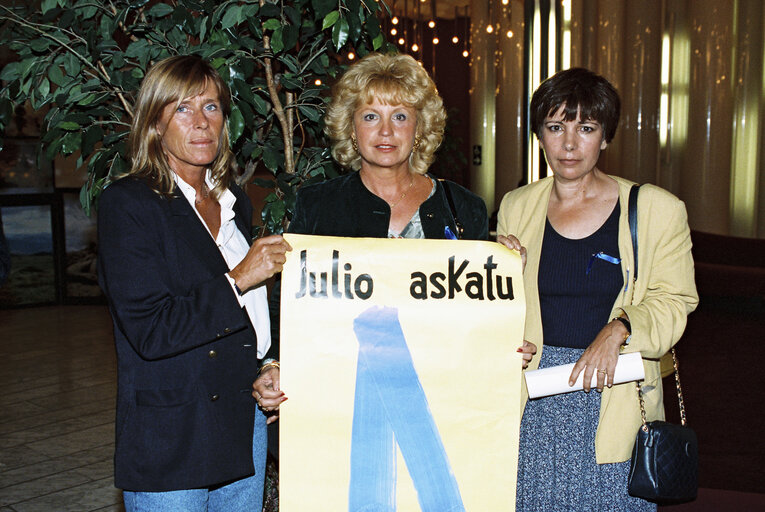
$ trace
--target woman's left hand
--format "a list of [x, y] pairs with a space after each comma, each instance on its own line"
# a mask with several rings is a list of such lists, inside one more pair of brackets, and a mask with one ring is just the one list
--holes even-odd
[[253, 390], [252, 395], [256, 400], [259, 406], [264, 413], [268, 413], [267, 424], [272, 423], [278, 419], [279, 415], [278, 408], [287, 398], [284, 393], [279, 389], [280, 379], [280, 372], [278, 368], [274, 367], [270, 367], [261, 373], [253, 384]]
[[522, 353], [523, 364], [522, 368], [525, 369], [527, 368], [529, 363], [533, 357], [537, 352], [537, 348], [535, 344], [524, 340], [522, 346], [517, 349], [517, 352]]
[[590, 392], [593, 373], [597, 372], [597, 382], [596, 387], [597, 391], [601, 392], [606, 384], [610, 388], [613, 384], [614, 372], [618, 359], [620, 348], [625, 339], [626, 329], [622, 323], [614, 320], [607, 324], [598, 334], [594, 340], [575, 364], [569, 379], [569, 385], [573, 386], [581, 372], [584, 371], [583, 380], [583, 387], [586, 392]]
[[522, 262], [522, 269], [525, 269], [527, 254], [526, 248], [522, 246], [522, 245], [518, 238], [513, 235], [497, 235], [497, 242], [505, 246], [509, 249], [513, 250], [517, 250], [520, 254]]

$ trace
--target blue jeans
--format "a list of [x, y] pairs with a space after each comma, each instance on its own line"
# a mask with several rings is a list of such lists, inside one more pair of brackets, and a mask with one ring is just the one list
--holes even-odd
[[349, 512], [392, 512], [396, 510], [396, 444], [398, 444], [416, 490], [421, 510], [425, 512], [465, 512], [459, 489], [410, 354], [395, 308], [370, 308], [354, 319], [354, 330], [359, 343], [359, 351], [352, 432], [349, 501]]
[[254, 475], [211, 490], [206, 488], [159, 492], [145, 492], [123, 491], [123, 498], [126, 512], [262, 512], [265, 466], [267, 447], [265, 416], [256, 409], [253, 439], [253, 459], [255, 470]]

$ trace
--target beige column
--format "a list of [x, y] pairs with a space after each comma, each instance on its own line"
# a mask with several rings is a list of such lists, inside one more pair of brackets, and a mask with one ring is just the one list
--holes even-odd
[[[760, 155], [759, 159], [758, 172], [759, 181], [758, 190], [758, 195], [759, 199], [757, 219], [757, 238], [765, 238], [765, 155], [763, 149], [765, 146], [765, 128], [761, 128], [759, 140], [757, 147]], [[760, 89], [760, 95], [759, 120], [765, 120], [765, 8], [763, 8], [759, 33], [760, 34], [761, 54], [760, 67], [762, 71]]]
[[[496, 169], [495, 202], [497, 206], [505, 193], [516, 188], [526, 172], [523, 167], [524, 141], [525, 136], [523, 122], [525, 110], [524, 85], [524, 10], [523, 0], [511, 0], [510, 5], [511, 13], [509, 26], [502, 26], [502, 32], [498, 37], [500, 56], [498, 68], [496, 106]], [[508, 39], [506, 32], [512, 29], [513, 37]]]
[[470, 140], [471, 154], [467, 156], [471, 164], [471, 190], [483, 198], [490, 214], [495, 208], [495, 97], [496, 79], [495, 56], [496, 45], [495, 36], [487, 34], [485, 29], [490, 20], [487, 0], [471, 0], [471, 41], [470, 50], [471, 54], [470, 109]]
[[687, 147], [688, 133], [690, 65], [690, 33], [685, 0], [666, 0], [665, 7], [663, 33], [668, 39], [668, 62], [662, 64], [667, 66], [667, 84], [664, 92], [667, 111], [665, 120], [660, 126], [660, 141], [663, 140], [663, 145], [660, 149], [660, 163], [656, 184], [683, 198], [680, 188], [680, 179]]
[[[591, 69], [607, 78], [617, 89], [620, 95], [624, 97], [625, 89], [622, 74], [625, 56], [624, 47], [624, 32], [627, 21], [625, 16], [626, 2], [615, 2], [611, 0], [597, 0], [597, 24], [594, 28], [597, 46], [593, 52], [596, 57], [594, 65]], [[598, 164], [600, 169], [611, 174], [621, 175], [623, 171], [622, 164], [623, 157], [622, 148], [622, 132], [621, 127], [617, 132], [616, 136], [607, 149], [602, 153]]]
[[662, 4], [661, 0], [644, 0], [640, 2], [628, 2], [626, 8], [626, 23], [621, 27], [624, 34], [624, 57], [623, 84], [619, 91], [622, 101], [621, 125], [616, 136], [620, 142], [620, 158], [619, 169], [613, 171], [624, 177], [640, 183], [656, 183], [659, 149], [658, 125], [659, 121], [659, 101], [660, 95]]
[[571, 56], [570, 67], [579, 67], [592, 68], [592, 62], [585, 58], [594, 54], [591, 50], [594, 46], [593, 39], [594, 31], [589, 28], [595, 26], [594, 15], [597, 13], [593, 3], [585, 0], [567, 0], [571, 5]]
[[730, 234], [745, 237], [757, 237], [759, 213], [765, 205], [765, 199], [760, 195], [761, 169], [761, 162], [764, 157], [762, 144], [763, 120], [761, 113], [763, 104], [763, 17], [765, 11], [761, 0], [738, 0], [735, 24], [734, 97], [733, 141], [731, 165], [731, 219]]
[[687, 4], [690, 39], [690, 75], [688, 95], [689, 107], [687, 144], [680, 176], [679, 192], [686, 203], [691, 229], [728, 235], [731, 173], [731, 145], [733, 110], [732, 56], [733, 46], [734, 1], [696, 0]]

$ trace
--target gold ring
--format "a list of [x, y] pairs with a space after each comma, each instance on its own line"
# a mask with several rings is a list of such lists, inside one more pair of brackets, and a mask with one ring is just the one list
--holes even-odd
[[598, 368], [597, 373], [600, 373], [607, 374], [607, 370], [603, 369], [599, 369]]

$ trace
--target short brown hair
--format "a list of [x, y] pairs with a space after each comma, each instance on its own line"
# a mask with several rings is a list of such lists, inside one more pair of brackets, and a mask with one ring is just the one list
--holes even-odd
[[357, 170], [361, 167], [361, 156], [353, 149], [351, 138], [353, 131], [353, 115], [358, 108], [376, 99], [386, 104], [407, 106], [417, 111], [417, 124], [416, 133], [420, 140], [419, 147], [414, 148], [410, 157], [410, 166], [413, 171], [424, 174], [434, 159], [434, 153], [442, 141], [446, 118], [443, 102], [433, 81], [423, 67], [409, 55], [371, 53], [350, 66], [334, 87], [332, 98], [325, 117], [325, 131], [332, 141], [332, 155], [341, 166]]
[[559, 72], [542, 82], [533, 95], [530, 104], [530, 122], [532, 131], [541, 139], [541, 132], [546, 118], [555, 113], [564, 105], [564, 120], [569, 121], [576, 120], [579, 114], [582, 120], [595, 120], [602, 126], [605, 142], [610, 143], [616, 132], [620, 115], [620, 99], [616, 90], [610, 82], [603, 77], [585, 68], [571, 68]]
[[227, 86], [215, 69], [201, 57], [194, 55], [168, 57], [152, 66], [144, 78], [138, 93], [129, 139], [131, 162], [131, 169], [125, 174], [145, 178], [156, 192], [169, 196], [173, 191], [175, 184], [173, 172], [168, 163], [162, 147], [162, 135], [157, 128], [157, 124], [166, 105], [173, 103], [180, 104], [184, 99], [202, 93], [210, 82], [218, 89], [220, 105], [224, 118], [224, 123], [220, 139], [218, 155], [211, 165], [211, 178], [215, 186], [211, 192], [216, 199], [231, 183], [231, 166], [234, 158], [229, 146], [229, 139], [227, 125], [231, 107], [230, 93]]

